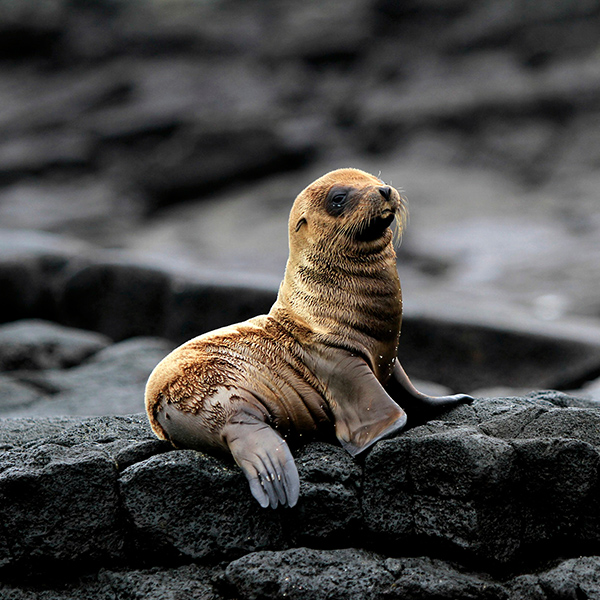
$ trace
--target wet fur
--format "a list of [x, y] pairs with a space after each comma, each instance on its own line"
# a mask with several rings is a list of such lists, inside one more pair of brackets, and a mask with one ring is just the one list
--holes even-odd
[[[367, 173], [354, 169], [341, 169], [324, 175], [300, 193], [292, 206], [289, 223], [290, 254], [278, 297], [269, 314], [194, 338], [173, 351], [153, 371], [146, 387], [146, 407], [152, 427], [159, 438], [168, 439], [176, 446], [229, 451], [246, 474], [253, 494], [263, 506], [294, 505], [298, 497], [299, 483], [297, 471], [286, 442], [308, 435], [337, 436], [342, 445], [353, 455], [404, 426], [407, 417], [396, 401], [406, 393], [425, 406], [456, 404], [456, 398], [433, 399], [415, 391], [396, 359], [402, 314], [402, 302], [392, 232], [388, 221], [392, 215], [400, 236], [407, 216], [406, 204], [397, 191]], [[345, 206], [334, 210], [327, 195], [340, 185], [349, 190]], [[386, 389], [395, 390], [393, 399]]]

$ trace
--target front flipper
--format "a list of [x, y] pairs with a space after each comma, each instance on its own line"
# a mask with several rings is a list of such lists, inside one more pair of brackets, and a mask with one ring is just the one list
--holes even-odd
[[240, 412], [224, 426], [223, 435], [235, 461], [241, 468], [249, 483], [252, 494], [263, 508], [270, 506], [275, 509], [279, 505], [292, 507], [296, 505], [299, 494], [299, 478], [296, 466], [286, 441], [269, 425], [252, 414]]
[[406, 422], [406, 415], [387, 393], [377, 379], [367, 364], [362, 358], [344, 352], [341, 357], [337, 356], [328, 366], [327, 388], [329, 404], [334, 415], [336, 436], [345, 450], [354, 456], [367, 449], [377, 441], [402, 429]]
[[397, 358], [390, 379], [385, 388], [395, 400], [403, 405], [411, 416], [411, 422], [413, 418], [417, 421], [425, 419], [437, 410], [441, 410], [465, 403], [470, 403], [475, 399], [465, 394], [459, 394], [444, 396], [429, 396], [417, 390], [408, 377]]

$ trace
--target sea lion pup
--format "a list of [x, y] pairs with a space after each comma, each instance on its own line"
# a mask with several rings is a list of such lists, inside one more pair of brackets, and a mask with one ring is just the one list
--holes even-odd
[[169, 440], [177, 447], [229, 451], [249, 481], [251, 492], [262, 506], [295, 506], [299, 492], [299, 476], [287, 442], [308, 434], [335, 435], [343, 447], [353, 456], [404, 427], [407, 417], [400, 405], [407, 399], [428, 407], [450, 406], [471, 398], [461, 395], [432, 398], [415, 390], [397, 359], [402, 310], [401, 292], [390, 226], [395, 219], [402, 228], [406, 207], [398, 192], [375, 177], [357, 169], [341, 169], [326, 174], [304, 189], [294, 201], [289, 222], [289, 258], [277, 300], [268, 314], [196, 337], [173, 351], [154, 369], [147, 383], [145, 402], [151, 425], [158, 437]]

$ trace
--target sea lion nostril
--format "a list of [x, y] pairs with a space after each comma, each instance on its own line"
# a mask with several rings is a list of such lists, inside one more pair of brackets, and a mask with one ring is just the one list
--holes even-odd
[[392, 190], [390, 186], [384, 186], [379, 188], [379, 191], [384, 198], [389, 201], [391, 197], [392, 191]]

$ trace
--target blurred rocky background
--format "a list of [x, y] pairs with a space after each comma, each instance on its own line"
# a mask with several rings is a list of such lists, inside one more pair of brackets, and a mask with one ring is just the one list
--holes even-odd
[[[600, 462], [598, 430], [600, 371], [600, 0], [0, 0], [0, 418], [0, 596], [12, 600], [90, 598], [401, 598], [600, 598]], [[362, 167], [404, 191], [412, 214], [397, 254], [406, 314], [400, 348], [402, 363], [425, 390], [473, 392], [479, 400], [381, 444], [364, 460], [353, 461], [333, 445], [311, 444], [297, 454], [302, 483], [301, 501], [294, 511], [259, 512], [237, 468], [197, 452], [174, 451], [154, 437], [143, 414], [143, 387], [150, 370], [176, 344], [198, 333], [269, 310], [287, 258], [287, 217], [296, 194], [322, 173], [343, 166]]]
[[122, 248], [218, 272], [243, 272], [278, 284], [287, 256], [286, 220], [293, 198], [303, 187], [328, 169], [351, 165], [368, 170], [405, 191], [411, 205], [411, 219], [398, 256], [408, 310], [427, 302], [488, 312], [523, 312], [543, 321], [574, 315], [600, 320], [600, 3], [595, 0], [447, 0], [377, 0], [249, 2], [226, 0], [5, 0], [0, 5], [0, 225], [11, 231], [42, 231], [108, 248]]
[[[600, 2], [594, 0], [533, 2], [529, 0], [414, 0], [403, 2], [384, 0], [246, 2], [233, 0], [1, 0], [0, 5], [0, 226], [2, 321], [39, 317], [97, 331], [118, 340], [137, 335], [158, 335], [178, 341], [222, 323], [198, 314], [214, 314], [224, 299], [189, 302], [188, 329], [161, 329], [157, 295], [168, 285], [156, 272], [144, 292], [127, 269], [119, 276], [106, 266], [80, 278], [64, 292], [65, 275], [91, 262], [137, 261], [147, 267], [200, 279], [209, 285], [239, 285], [276, 291], [287, 257], [287, 217], [294, 198], [303, 187], [328, 170], [350, 165], [373, 172], [406, 193], [412, 214], [398, 254], [407, 318], [436, 319], [600, 344]], [[466, 366], [469, 376], [449, 378], [438, 372], [447, 361], [450, 376], [459, 366], [466, 346], [448, 347], [420, 368], [413, 347], [426, 349], [429, 330], [414, 342], [408, 320], [403, 335], [409, 370], [419, 378], [473, 391], [493, 387], [577, 387], [600, 376], [600, 364], [586, 360], [565, 378], [502, 378], [531, 360], [546, 361], [547, 351], [523, 352], [520, 338], [512, 345], [494, 335], [479, 339], [470, 354], [487, 355]], [[497, 347], [514, 361], [499, 368]], [[497, 378], [476, 377], [484, 362]], [[101, 303], [108, 295], [112, 300], [111, 309]], [[271, 296], [257, 308], [268, 309]], [[446, 338], [457, 340], [452, 327]], [[232, 321], [230, 310], [220, 320]]]

